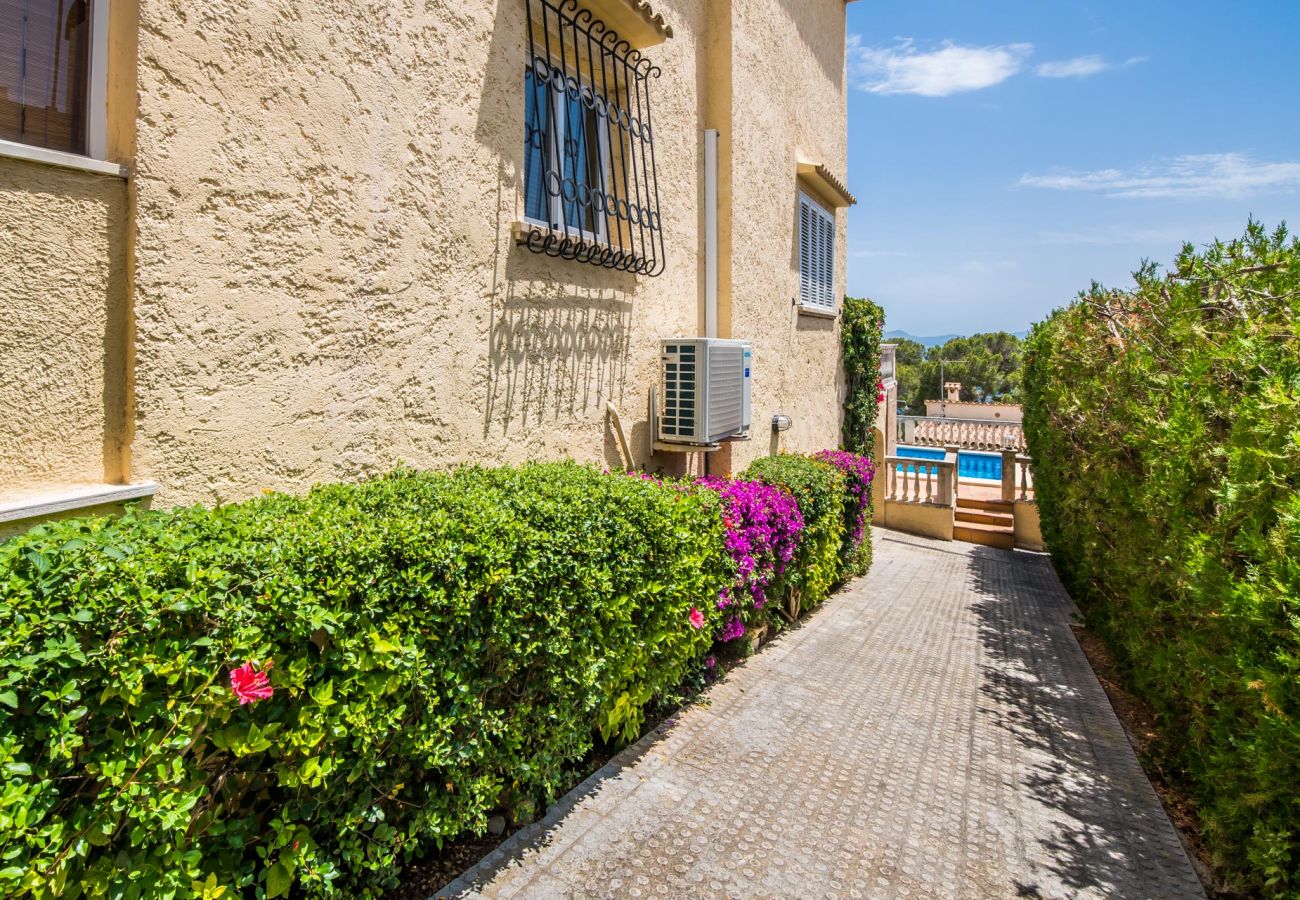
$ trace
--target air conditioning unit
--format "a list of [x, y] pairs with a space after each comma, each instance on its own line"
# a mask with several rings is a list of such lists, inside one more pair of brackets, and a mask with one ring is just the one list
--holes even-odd
[[726, 439], [748, 436], [751, 418], [750, 397], [752, 346], [751, 341], [708, 338], [683, 338], [661, 340], [662, 403], [659, 408], [657, 438], [660, 442], [705, 445]]

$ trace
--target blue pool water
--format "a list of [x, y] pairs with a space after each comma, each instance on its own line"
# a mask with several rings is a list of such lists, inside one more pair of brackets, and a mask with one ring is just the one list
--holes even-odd
[[[995, 480], [1000, 480], [1002, 476], [1002, 460], [1000, 454], [962, 450], [958, 454], [958, 477]], [[943, 460], [945, 452], [940, 448], [900, 446], [896, 447], [896, 455], [924, 460]], [[915, 467], [908, 465], [908, 471], [915, 471]]]

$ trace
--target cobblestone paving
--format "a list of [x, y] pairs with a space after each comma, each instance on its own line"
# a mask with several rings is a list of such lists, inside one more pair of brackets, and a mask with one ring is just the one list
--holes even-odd
[[514, 836], [438, 896], [530, 897], [1203, 897], [1185, 853], [1069, 627], [1071, 605], [1045, 557], [876, 532], [876, 562], [870, 574], [830, 600], [805, 626], [778, 639], [710, 691], [707, 704], [694, 706], [621, 754], [551, 810], [546, 819]]

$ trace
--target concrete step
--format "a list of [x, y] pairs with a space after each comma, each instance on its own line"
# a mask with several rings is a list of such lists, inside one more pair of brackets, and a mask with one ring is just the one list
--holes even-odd
[[987, 510], [1001, 512], [1012, 513], [1014, 509], [1013, 501], [993, 500], [984, 500], [958, 496], [956, 504], [959, 509], [964, 508], [976, 510]]
[[998, 526], [968, 522], [966, 523], [955, 523], [953, 535], [956, 540], [1010, 550], [1015, 546], [1013, 532]]
[[1001, 512], [989, 510], [972, 509], [958, 507], [955, 514], [955, 521], [1000, 526], [1014, 530], [1014, 514], [1010, 512]]

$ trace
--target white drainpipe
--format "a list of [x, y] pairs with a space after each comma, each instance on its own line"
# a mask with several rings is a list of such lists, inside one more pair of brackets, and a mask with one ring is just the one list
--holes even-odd
[[704, 239], [705, 273], [704, 296], [704, 337], [714, 338], [718, 337], [718, 148], [719, 132], [715, 129], [705, 129], [704, 134]]

